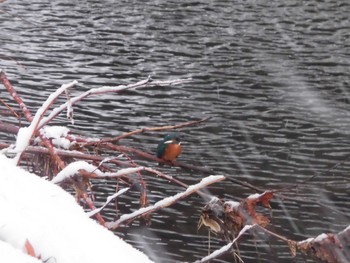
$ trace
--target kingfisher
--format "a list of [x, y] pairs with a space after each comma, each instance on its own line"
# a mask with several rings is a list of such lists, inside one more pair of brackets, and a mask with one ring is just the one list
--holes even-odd
[[170, 133], [172, 134], [167, 134], [163, 139], [158, 145], [157, 150], [157, 157], [163, 159], [163, 160], [172, 162], [173, 161], [181, 154], [182, 150], [181, 145], [181, 141], [179, 135], [175, 133]]

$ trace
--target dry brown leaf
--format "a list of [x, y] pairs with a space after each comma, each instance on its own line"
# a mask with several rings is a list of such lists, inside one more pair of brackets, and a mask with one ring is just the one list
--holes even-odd
[[297, 247], [297, 245], [296, 241], [290, 240], [288, 240], [288, 244], [293, 258], [294, 257], [296, 256]]
[[30, 240], [26, 239], [24, 247], [25, 247], [25, 252], [26, 250], [27, 254], [33, 257], [36, 257], [36, 255], [33, 247], [29, 241]]
[[254, 223], [259, 225], [263, 227], [265, 227], [269, 224], [270, 220], [265, 216], [259, 213], [256, 213], [253, 219], [253, 221]]

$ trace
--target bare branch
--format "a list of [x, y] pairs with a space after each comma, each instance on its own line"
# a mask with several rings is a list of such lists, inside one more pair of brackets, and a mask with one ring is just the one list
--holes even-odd
[[11, 84], [8, 79], [4, 71], [1, 70], [0, 73], [0, 79], [7, 90], [12, 97], [18, 104], [23, 112], [25, 116], [28, 121], [32, 121], [32, 116], [29, 110], [26, 106], [22, 99], [19, 97], [16, 91]]
[[182, 128], [187, 126], [191, 126], [208, 120], [211, 117], [206, 117], [204, 118], [196, 121], [192, 121], [181, 123], [176, 125], [172, 125], [157, 127], [148, 127], [142, 128], [137, 130], [122, 134], [122, 135], [112, 138], [108, 138], [99, 140], [100, 141], [89, 142], [83, 145], [87, 146], [99, 143], [112, 142], [116, 142], [127, 137], [137, 134], [143, 133], [147, 131], [158, 131], [176, 129]]

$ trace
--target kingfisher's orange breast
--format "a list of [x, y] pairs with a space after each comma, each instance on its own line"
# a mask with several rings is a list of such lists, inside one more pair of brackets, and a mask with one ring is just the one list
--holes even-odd
[[174, 144], [172, 143], [168, 145], [163, 156], [163, 159], [168, 161], [172, 161], [174, 160], [181, 154], [182, 150], [181, 145], [179, 144]]

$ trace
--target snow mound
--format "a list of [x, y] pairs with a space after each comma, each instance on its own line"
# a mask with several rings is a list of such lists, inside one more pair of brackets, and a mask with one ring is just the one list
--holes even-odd
[[28, 240], [33, 249], [36, 257], [47, 263], [71, 263], [82, 262], [86, 263], [101, 262], [151, 262], [147, 256], [122, 240], [111, 232], [88, 217], [80, 206], [75, 202], [74, 198], [59, 187], [14, 165], [12, 161], [0, 154], [0, 206], [1, 210], [0, 225], [0, 248], [1, 262], [39, 262], [38, 260], [25, 254], [29, 247], [25, 245]]

